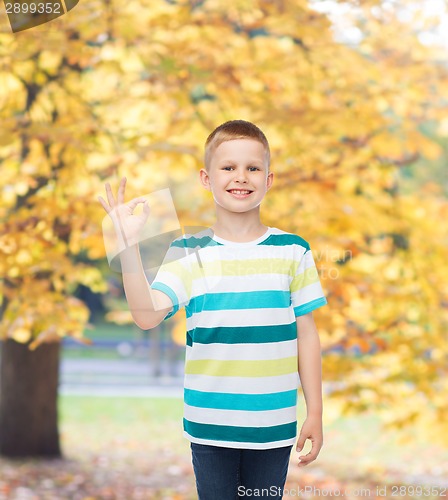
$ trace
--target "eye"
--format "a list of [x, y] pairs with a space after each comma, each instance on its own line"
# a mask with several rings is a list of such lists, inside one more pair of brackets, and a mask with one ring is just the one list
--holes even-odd
[[[222, 170], [225, 170], [230, 169], [235, 167], [227, 166], [222, 168], [224, 169]], [[250, 169], [261, 170], [257, 167], [247, 167]]]

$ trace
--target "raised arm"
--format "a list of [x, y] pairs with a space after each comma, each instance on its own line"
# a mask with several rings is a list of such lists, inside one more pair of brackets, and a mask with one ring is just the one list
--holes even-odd
[[[144, 197], [135, 198], [125, 204], [124, 201], [126, 178], [123, 176], [118, 189], [117, 200], [115, 200], [109, 183], [105, 184], [108, 204], [101, 197], [97, 197], [103, 207], [112, 219], [118, 240], [124, 242], [125, 248], [120, 254], [124, 289], [126, 297], [134, 322], [144, 330], [153, 328], [159, 324], [173, 307], [171, 299], [163, 292], [151, 289], [144, 271], [138, 244], [138, 237], [149, 215], [150, 210]], [[138, 203], [143, 203], [143, 213], [139, 215], [132, 214]]]

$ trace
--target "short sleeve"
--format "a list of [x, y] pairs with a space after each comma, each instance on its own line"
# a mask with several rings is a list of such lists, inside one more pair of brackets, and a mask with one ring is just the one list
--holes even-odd
[[292, 281], [290, 285], [291, 299], [291, 303], [293, 307], [295, 316], [296, 317], [306, 314], [322, 306], [327, 304], [327, 300], [323, 292], [318, 273], [311, 250], [308, 245], [298, 264]]
[[191, 299], [192, 279], [190, 260], [185, 243], [184, 238], [178, 238], [172, 242], [165, 256], [163, 263], [159, 269], [151, 285], [151, 288], [162, 292], [169, 296], [173, 304], [173, 309], [167, 314], [163, 320], [169, 319], [181, 308], [187, 306]]

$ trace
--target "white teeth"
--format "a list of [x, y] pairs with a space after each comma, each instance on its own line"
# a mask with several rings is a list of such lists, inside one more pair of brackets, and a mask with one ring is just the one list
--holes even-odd
[[249, 191], [244, 191], [232, 190], [229, 192], [237, 194], [247, 194], [251, 192]]

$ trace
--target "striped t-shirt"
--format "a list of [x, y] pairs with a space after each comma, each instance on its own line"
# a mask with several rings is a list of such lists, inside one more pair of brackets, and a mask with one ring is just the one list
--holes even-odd
[[173, 241], [151, 287], [168, 295], [174, 306], [164, 319], [170, 318], [183, 306], [186, 311], [186, 341], [183, 433], [190, 442], [231, 448], [264, 449], [293, 445], [297, 435], [297, 390], [299, 384], [296, 317], [327, 304], [308, 242], [299, 236], [270, 226], [265, 234], [254, 241], [241, 243], [228, 241], [219, 237], [210, 229], [191, 235], [185, 235]]

